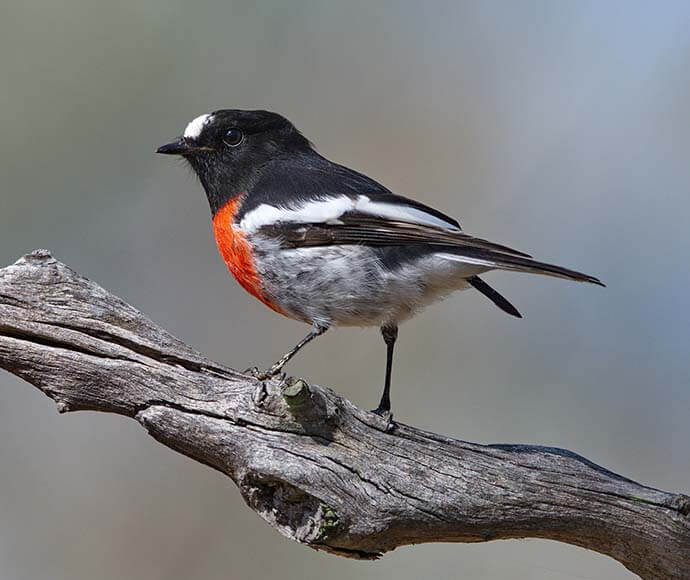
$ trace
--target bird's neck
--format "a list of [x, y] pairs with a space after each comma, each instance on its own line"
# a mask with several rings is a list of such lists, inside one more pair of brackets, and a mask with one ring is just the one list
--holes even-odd
[[213, 167], [189, 161], [200, 180], [206, 194], [213, 217], [233, 199], [248, 191], [259, 178], [261, 171], [261, 167], [240, 168], [229, 165], [217, 166]]

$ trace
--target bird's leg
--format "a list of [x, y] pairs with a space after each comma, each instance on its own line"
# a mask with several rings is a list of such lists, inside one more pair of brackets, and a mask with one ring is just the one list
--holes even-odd
[[315, 338], [323, 334], [329, 327], [315, 324], [314, 325], [310, 333], [308, 334], [288, 352], [269, 368], [265, 371], [256, 374], [256, 377], [260, 380], [264, 380], [275, 376], [281, 372], [283, 368], [304, 346]]
[[385, 381], [384, 389], [382, 395], [379, 405], [373, 412], [381, 416], [386, 417], [392, 422], [392, 418], [390, 398], [390, 392], [392, 369], [394, 347], [398, 334], [398, 327], [394, 325], [381, 326], [381, 333], [386, 344], [387, 348], [387, 355]]

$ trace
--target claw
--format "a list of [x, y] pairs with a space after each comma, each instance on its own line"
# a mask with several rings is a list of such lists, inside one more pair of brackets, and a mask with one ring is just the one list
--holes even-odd
[[263, 371], [259, 370], [256, 366], [243, 370], [243, 374], [247, 374], [252, 376], [258, 380], [262, 381], [270, 379], [280, 374], [284, 378], [284, 374], [279, 373], [281, 369], [277, 369], [273, 367]]
[[255, 378], [261, 381], [268, 380], [278, 376], [280, 377], [281, 382], [285, 379], [285, 374], [281, 372], [282, 367], [278, 368], [272, 367], [264, 371], [259, 371], [253, 367], [257, 372], [253, 373]]
[[244, 374], [250, 375], [256, 378], [259, 378], [259, 375], [262, 374], [256, 366], [252, 366], [244, 370], [243, 373]]
[[386, 421], [386, 425], [385, 430], [388, 433], [392, 432], [397, 426], [397, 423], [393, 419], [393, 413], [388, 409], [384, 409], [380, 407], [371, 411], [373, 413], [380, 417]]

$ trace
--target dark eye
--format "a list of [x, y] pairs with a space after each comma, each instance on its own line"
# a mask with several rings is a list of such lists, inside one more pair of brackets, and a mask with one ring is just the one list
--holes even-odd
[[230, 128], [226, 133], [224, 137], [223, 141], [227, 146], [234, 147], [238, 145], [242, 142], [244, 136], [241, 130], [234, 128]]

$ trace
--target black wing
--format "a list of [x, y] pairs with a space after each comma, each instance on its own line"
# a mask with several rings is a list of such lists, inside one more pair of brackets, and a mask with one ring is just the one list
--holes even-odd
[[[285, 210], [268, 212], [269, 219], [256, 223], [255, 233], [279, 239], [283, 248], [297, 248], [339, 245], [365, 245], [377, 247], [413, 247], [417, 250], [424, 248], [453, 260], [493, 268], [542, 274], [603, 285], [597, 278], [558, 266], [535, 261], [523, 252], [470, 235], [462, 231], [457, 221], [442, 213], [421, 203], [394, 194], [380, 184], [364, 175], [343, 166], [334, 164], [315, 154], [308, 158], [281, 164], [279, 170], [267, 171], [255, 185], [251, 195], [241, 209], [240, 221], [267, 206], [269, 210]], [[329, 208], [336, 211], [323, 211]]]
[[534, 273], [596, 284], [604, 286], [596, 277], [555, 265], [532, 260], [528, 255], [505, 246], [474, 237], [459, 230], [451, 230], [423, 224], [406, 222], [368, 214], [346, 212], [335, 221], [316, 223], [276, 222], [259, 228], [257, 233], [279, 239], [283, 248], [296, 248], [339, 245], [365, 245], [379, 247], [407, 246], [414, 247], [426, 247], [431, 251], [442, 254], [449, 259], [491, 268]]
[[458, 229], [454, 230], [423, 224], [397, 220], [374, 215], [355, 212], [347, 212], [331, 223], [301, 223], [279, 222], [260, 228], [259, 233], [280, 239], [282, 247], [289, 248], [337, 245], [353, 245], [390, 246], [423, 245], [433, 246], [439, 249], [470, 248], [489, 250], [516, 256], [529, 257], [528, 254], [470, 235]]

